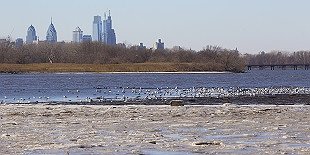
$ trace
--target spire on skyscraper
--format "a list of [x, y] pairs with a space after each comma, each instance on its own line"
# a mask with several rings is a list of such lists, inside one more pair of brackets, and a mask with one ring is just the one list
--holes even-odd
[[51, 23], [47, 31], [47, 33], [46, 38], [47, 42], [52, 43], [56, 43], [57, 41], [57, 32], [52, 22], [52, 16], [51, 18]]

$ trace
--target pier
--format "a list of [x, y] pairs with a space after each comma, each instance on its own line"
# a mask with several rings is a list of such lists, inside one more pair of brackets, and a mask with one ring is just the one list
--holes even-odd
[[285, 70], [288, 68], [291, 68], [295, 70], [302, 69], [309, 70], [309, 68], [310, 64], [274, 64], [270, 65], [247, 65], [247, 69], [250, 70], [254, 69], [252, 68], [257, 68], [261, 70], [265, 69], [270, 68], [270, 70], [275, 70], [276, 68], [280, 69]]

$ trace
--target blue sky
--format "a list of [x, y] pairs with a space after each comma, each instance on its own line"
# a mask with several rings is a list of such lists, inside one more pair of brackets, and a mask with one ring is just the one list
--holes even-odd
[[50, 17], [53, 17], [54, 24], [58, 32], [58, 39], [68, 41], [72, 40], [72, 32], [77, 26], [81, 27], [85, 34], [91, 34], [92, 30], [92, 21], [94, 15], [103, 15], [109, 8], [112, 12], [113, 24], [117, 34], [117, 42], [123, 42], [133, 45], [143, 42], [150, 48], [158, 38], [162, 38], [168, 48], [176, 45], [197, 50], [199, 50], [208, 45], [216, 45], [232, 49], [237, 48], [243, 53], [256, 53], [260, 51], [282, 50], [287, 51], [306, 50], [310, 50], [310, 4], [310, 0], [155, 0], [76, 0], [55, 0], [51, 1], [43, 0], [20, 0], [10, 1], [2, 0], [0, 8], [1, 27], [0, 28], [0, 37], [2, 38], [12, 33], [13, 38], [21, 37], [25, 39], [26, 35], [26, 31], [30, 24], [34, 25], [40, 38], [44, 39], [48, 27], [50, 22]]

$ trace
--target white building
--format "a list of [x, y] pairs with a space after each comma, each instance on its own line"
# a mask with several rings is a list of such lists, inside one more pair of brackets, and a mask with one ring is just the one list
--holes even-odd
[[103, 30], [102, 32], [103, 24], [101, 18], [101, 16], [94, 16], [93, 27], [93, 32], [92, 39], [93, 41], [102, 42]]
[[83, 32], [78, 26], [75, 30], [74, 32], [73, 30], [73, 43], [81, 43], [83, 40]]

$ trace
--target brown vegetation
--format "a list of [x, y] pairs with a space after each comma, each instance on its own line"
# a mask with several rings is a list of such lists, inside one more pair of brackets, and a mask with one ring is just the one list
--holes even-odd
[[212, 71], [223, 71], [219, 69], [217, 70], [211, 67], [213, 66], [206, 63], [143, 63], [109, 64], [84, 64], [62, 63], [40, 63], [38, 64], [0, 64], [0, 72], [5, 73], [10, 73], [33, 72], [188, 72], [195, 71], [193, 72]]
[[[49, 44], [45, 43], [25, 45], [21, 47], [17, 48], [13, 45], [9, 43], [4, 43], [0, 44], [0, 57], [1, 71], [46, 71], [50, 72], [57, 71], [61, 72], [64, 71], [98, 71], [102, 72], [111, 71], [125, 71], [123, 72], [132, 71], [147, 71], [218, 71], [243, 72], [245, 65], [243, 59], [238, 51], [225, 49], [219, 47], [211, 46], [206, 47], [204, 50], [198, 51], [180, 49], [178, 50], [168, 50], [170, 49], [160, 50], [142, 49], [136, 46], [128, 47], [128, 48], [121, 46], [109, 46], [101, 43], [91, 42], [87, 42], [79, 44], [67, 43]], [[7, 65], [9, 64], [29, 64], [27, 65]], [[46, 63], [57, 63], [52, 65]]]

